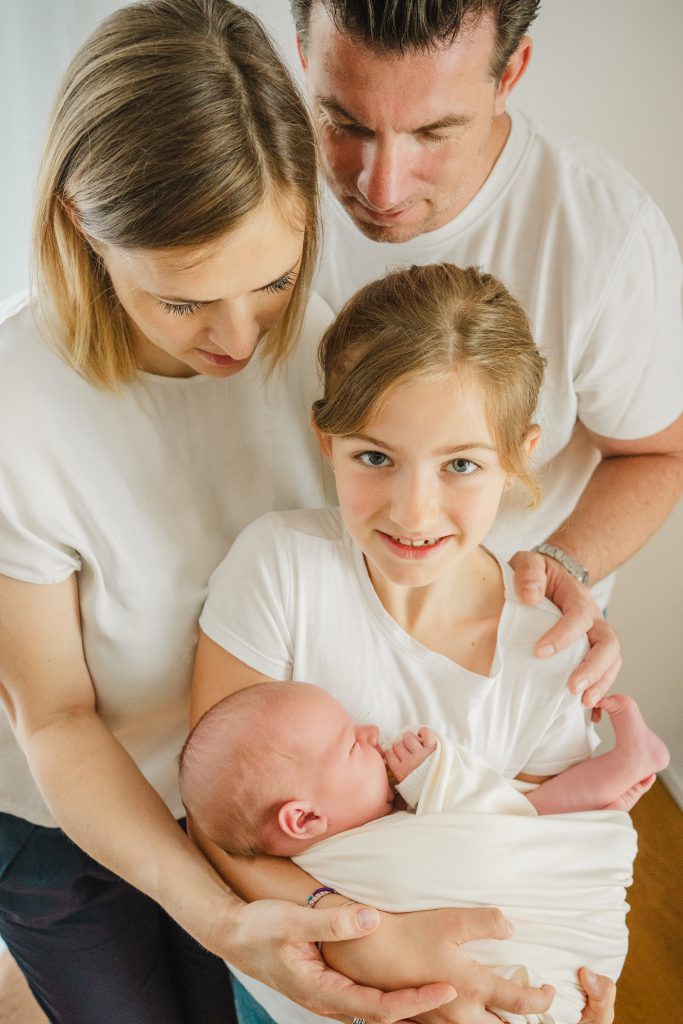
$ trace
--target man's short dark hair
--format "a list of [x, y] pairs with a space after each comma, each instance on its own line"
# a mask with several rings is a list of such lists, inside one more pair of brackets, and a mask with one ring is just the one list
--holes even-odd
[[317, 4], [321, 4], [339, 30], [380, 53], [401, 53], [412, 50], [425, 50], [451, 44], [464, 26], [471, 27], [483, 16], [492, 15], [496, 26], [496, 42], [491, 69], [492, 77], [500, 79], [512, 55], [537, 15], [541, 0], [290, 0], [291, 10], [302, 45], [306, 49], [311, 9]]

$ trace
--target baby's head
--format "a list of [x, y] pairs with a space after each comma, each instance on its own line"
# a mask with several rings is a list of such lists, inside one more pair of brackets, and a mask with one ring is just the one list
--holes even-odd
[[325, 690], [309, 684], [265, 682], [239, 690], [207, 711], [191, 732], [180, 756], [180, 784], [183, 801], [191, 818], [212, 841], [231, 854], [247, 856], [265, 853], [290, 857], [326, 837], [390, 813], [394, 798], [374, 726], [356, 726], [340, 704]]

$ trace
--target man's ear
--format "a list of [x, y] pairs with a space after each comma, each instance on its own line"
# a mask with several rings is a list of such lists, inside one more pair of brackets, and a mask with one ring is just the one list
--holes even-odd
[[524, 448], [526, 456], [530, 456], [539, 441], [541, 437], [542, 431], [540, 426], [536, 424], [531, 426], [524, 443]]
[[309, 841], [321, 836], [327, 831], [328, 821], [326, 816], [318, 812], [310, 801], [296, 800], [291, 800], [281, 806], [277, 816], [278, 824], [283, 834], [292, 839]]
[[307, 73], [308, 63], [303, 46], [299, 32], [296, 35], [296, 46], [300, 62], [304, 73]]
[[311, 413], [311, 426], [316, 437], [323, 456], [331, 462], [332, 460], [332, 454], [331, 435], [320, 430], [315, 420], [313, 413]]
[[495, 116], [500, 115], [505, 111], [506, 101], [512, 91], [526, 72], [531, 59], [533, 48], [533, 43], [530, 36], [524, 35], [520, 41], [517, 48], [511, 56], [498, 84], [495, 101]]

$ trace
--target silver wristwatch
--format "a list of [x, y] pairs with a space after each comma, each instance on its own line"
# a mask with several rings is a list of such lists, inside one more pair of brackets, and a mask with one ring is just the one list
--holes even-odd
[[545, 543], [541, 543], [533, 548], [534, 551], [548, 556], [556, 561], [560, 564], [581, 583], [590, 586], [589, 572], [583, 565], [561, 548], [555, 545]]

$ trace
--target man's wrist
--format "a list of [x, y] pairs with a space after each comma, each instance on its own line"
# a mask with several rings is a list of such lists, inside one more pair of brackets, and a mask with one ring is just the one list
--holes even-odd
[[534, 551], [550, 558], [557, 562], [579, 582], [588, 587], [590, 586], [590, 577], [588, 569], [573, 556], [556, 544], [544, 542], [534, 547]]

